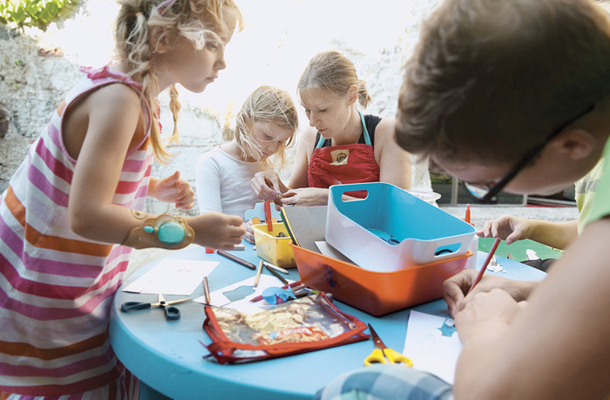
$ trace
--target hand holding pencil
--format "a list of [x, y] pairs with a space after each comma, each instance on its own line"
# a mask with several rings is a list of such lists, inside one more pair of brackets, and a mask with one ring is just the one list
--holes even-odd
[[[499, 238], [494, 244], [480, 270], [466, 269], [448, 279], [443, 283], [444, 293], [444, 298], [448, 305], [448, 310], [452, 316], [464, 307], [464, 300], [467, 295], [474, 287], [478, 285], [482, 278], [485, 271], [499, 244]], [[495, 287], [506, 287], [505, 282], [510, 282], [506, 279], [495, 276], [490, 276], [485, 279], [484, 287], [480, 288], [484, 291], [488, 291]]]

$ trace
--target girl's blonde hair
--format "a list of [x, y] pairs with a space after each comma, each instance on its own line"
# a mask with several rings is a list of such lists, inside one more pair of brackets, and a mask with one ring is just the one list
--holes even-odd
[[[226, 25], [227, 17], [234, 18], [240, 30], [243, 28], [243, 16], [233, 0], [119, 0], [120, 7], [115, 26], [115, 35], [117, 58], [128, 66], [128, 77], [142, 83], [142, 98], [149, 106], [153, 115], [153, 123], [151, 127], [151, 141], [155, 155], [159, 161], [166, 162], [172, 157], [165, 148], [157, 122], [156, 110], [159, 108], [155, 97], [160, 87], [154, 69], [154, 57], [157, 49], [162, 45], [170, 47], [182, 36], [191, 41], [196, 49], [202, 49], [206, 42], [215, 41], [220, 47], [223, 44], [218, 35], [233, 28]], [[170, 142], [178, 140], [177, 118], [180, 107], [177, 88], [173, 84], [170, 88], [170, 107], [173, 116], [174, 126]]]
[[275, 162], [271, 162], [268, 158], [261, 162], [267, 166], [283, 168], [286, 163], [286, 157], [285, 150], [293, 144], [295, 134], [298, 129], [298, 113], [290, 94], [285, 90], [266, 85], [258, 88], [246, 98], [236, 117], [236, 125], [234, 137], [244, 160], [254, 156], [263, 154], [253, 138], [253, 127], [255, 122], [266, 122], [287, 130], [292, 130], [293, 134], [280, 147], [274, 155]]
[[365, 81], [359, 79], [354, 64], [340, 52], [334, 51], [326, 51], [317, 54], [310, 60], [303, 73], [299, 81], [297, 90], [299, 94], [306, 89], [320, 89], [337, 97], [342, 98], [348, 95], [349, 88], [353, 85], [357, 87], [359, 104], [365, 109], [372, 101], [367, 89]]

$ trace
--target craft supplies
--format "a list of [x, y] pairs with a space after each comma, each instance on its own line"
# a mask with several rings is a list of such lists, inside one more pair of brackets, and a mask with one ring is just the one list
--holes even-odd
[[[283, 289], [290, 288], [292, 288], [293, 292], [296, 292], [304, 287], [303, 283], [300, 281], [296, 281], [289, 284], [282, 286]], [[259, 295], [250, 299], [250, 302], [257, 302], [263, 300], [263, 296]]]
[[172, 305], [192, 300], [193, 298], [188, 298], [170, 301], [167, 301], [162, 294], [158, 294], [158, 299], [156, 303], [148, 302], [134, 302], [132, 301], [123, 303], [121, 306], [121, 312], [131, 312], [144, 309], [160, 307], [164, 309], [165, 316], [168, 321], [178, 320], [180, 317], [180, 310]]
[[362, 332], [367, 328], [365, 324], [355, 317], [345, 313], [336, 308], [323, 293], [319, 293], [277, 305], [256, 313], [209, 306], [205, 307], [206, 318], [203, 327], [212, 340], [211, 344], [205, 346], [210, 353], [203, 358], [223, 364], [264, 360], [333, 347], [368, 339], [370, 337]]
[[297, 266], [302, 282], [310, 288], [333, 294], [339, 300], [375, 316], [380, 316], [430, 301], [439, 299], [443, 297], [443, 281], [463, 270], [467, 260], [471, 253], [445, 260], [438, 261], [392, 272], [380, 272], [368, 271], [353, 264], [335, 259], [302, 247], [295, 246], [291, 243], [296, 258]]
[[273, 269], [279, 272], [281, 272], [285, 274], [289, 274], [289, 271], [285, 269], [270, 263], [266, 262], [264, 262], [265, 266], [269, 266], [268, 267]]
[[254, 283], [254, 287], [257, 287], [259, 282], [263, 266], [263, 260], [260, 260], [259, 264], [257, 269], [256, 276]]
[[482, 279], [483, 275], [495, 252], [501, 240], [502, 239], [498, 238], [494, 241], [494, 243], [487, 257], [476, 278], [469, 290], [468, 292], [469, 294], [480, 281]]
[[[336, 185], [329, 187], [329, 192], [325, 238], [327, 243], [343, 254], [360, 267], [374, 272], [390, 272], [442, 260], [453, 258], [467, 254], [475, 231], [473, 226], [391, 184], [380, 182], [368, 183]], [[354, 191], [367, 191], [367, 198], [347, 201], [343, 197], [344, 193]], [[379, 232], [385, 233], [382, 238]]]
[[[278, 223], [272, 223], [273, 229], [269, 232], [267, 224], [258, 224], [252, 226], [255, 238], [257, 255], [267, 262], [285, 268], [293, 268], [296, 266], [294, 258], [294, 253], [292, 249], [289, 245], [291, 239], [288, 234], [288, 231], [283, 222]], [[281, 232], [285, 237], [277, 237]]]
[[364, 366], [368, 366], [376, 364], [395, 364], [402, 365], [406, 367], [413, 367], [413, 362], [408, 358], [394, 350], [387, 347], [379, 337], [377, 333], [369, 323], [368, 325], [372, 339], [376, 347], [369, 356], [364, 359]]
[[217, 250], [217, 253], [222, 256], [231, 260], [243, 266], [252, 270], [256, 270], [256, 266], [253, 264], [234, 255], [222, 250]]
[[271, 215], [271, 205], [270, 201], [265, 201], [264, 206], [265, 215], [265, 219], [267, 226], [268, 232], [272, 232], [273, 230], [273, 223]]
[[265, 268], [273, 275], [281, 281], [284, 285], [288, 285], [289, 283], [288, 281], [277, 272], [273, 269], [271, 268], [267, 265], [265, 265]]
[[206, 303], [209, 304], [211, 303], [210, 293], [207, 276], [204, 276], [203, 281], [204, 296], [205, 298]]

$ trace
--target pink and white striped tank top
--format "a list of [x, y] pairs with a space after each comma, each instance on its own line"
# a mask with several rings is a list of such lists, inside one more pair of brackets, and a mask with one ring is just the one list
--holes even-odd
[[[25, 160], [11, 179], [8, 188], [0, 197], [0, 391], [31, 396], [55, 396], [83, 392], [102, 387], [116, 381], [123, 369], [110, 347], [107, 328], [112, 299], [124, 276], [132, 248], [87, 240], [71, 231], [68, 216], [68, 205], [71, 183], [76, 161], [68, 155], [62, 139], [61, 127], [65, 109], [72, 101], [105, 85], [122, 82], [140, 93], [141, 85], [122, 75], [105, 69], [81, 69], [88, 74], [68, 95], [36, 142], [32, 145]], [[131, 209], [143, 210], [154, 155], [149, 142], [151, 114], [147, 105], [142, 103], [146, 131], [127, 154], [112, 202]]]

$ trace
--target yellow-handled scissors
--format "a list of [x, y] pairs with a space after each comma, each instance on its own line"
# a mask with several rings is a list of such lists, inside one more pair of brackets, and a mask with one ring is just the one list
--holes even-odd
[[408, 358], [388, 347], [383, 343], [376, 332], [369, 323], [368, 325], [371, 335], [376, 347], [373, 351], [364, 361], [364, 366], [369, 366], [375, 364], [384, 364], [388, 363], [395, 364], [402, 364], [407, 367], [412, 367], [413, 365], [412, 361]]

